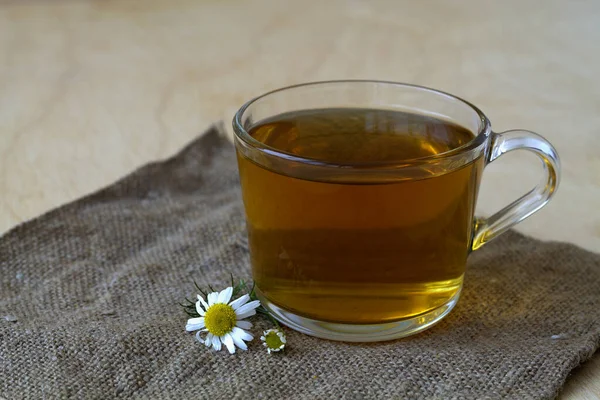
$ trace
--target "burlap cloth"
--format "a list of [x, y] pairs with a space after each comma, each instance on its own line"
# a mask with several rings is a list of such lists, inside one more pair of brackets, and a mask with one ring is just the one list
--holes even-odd
[[[16, 227], [0, 239], [0, 371], [0, 396], [8, 399], [101, 398], [271, 398], [334, 399], [393, 398], [542, 399], [555, 397], [572, 369], [591, 357], [600, 344], [600, 256], [566, 243], [545, 243], [510, 231], [471, 256], [462, 298], [454, 311], [443, 322], [426, 332], [403, 340], [372, 344], [350, 344], [317, 339], [286, 329], [289, 344], [284, 354], [267, 355], [258, 338], [251, 342], [249, 352], [212, 352], [183, 330], [187, 318], [176, 302], [194, 294], [192, 280], [223, 287], [231, 274], [249, 278], [249, 261], [234, 153], [231, 144], [214, 128], [171, 159], [145, 166], [110, 187]], [[253, 332], [256, 337], [269, 322], [256, 317]]]

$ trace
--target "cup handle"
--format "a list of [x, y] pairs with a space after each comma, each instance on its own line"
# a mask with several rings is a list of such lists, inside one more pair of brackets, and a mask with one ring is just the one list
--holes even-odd
[[471, 249], [474, 251], [543, 207], [552, 197], [558, 186], [560, 178], [560, 160], [554, 147], [540, 135], [526, 130], [513, 130], [500, 133], [493, 133], [491, 145], [486, 164], [491, 162], [509, 151], [520, 149], [528, 150], [536, 154], [543, 161], [544, 171], [544, 178], [537, 186], [526, 194], [488, 218], [476, 218]]

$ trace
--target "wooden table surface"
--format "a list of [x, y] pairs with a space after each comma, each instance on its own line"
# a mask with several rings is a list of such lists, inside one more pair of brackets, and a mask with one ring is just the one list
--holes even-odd
[[[385, 1], [335, 0], [257, 1], [152, 1], [0, 0], [0, 232], [110, 183], [145, 162], [170, 156], [217, 119], [229, 120], [243, 102], [267, 90], [294, 83], [325, 79], [367, 78], [415, 83], [452, 92], [478, 105], [489, 116], [496, 131], [522, 127], [539, 132], [555, 144], [563, 161], [562, 185], [550, 205], [520, 225], [518, 229], [537, 238], [569, 241], [596, 252], [600, 249], [600, 1], [580, 1]], [[490, 214], [532, 187], [541, 176], [541, 168], [533, 156], [516, 151], [487, 167], [478, 206], [479, 213]], [[571, 375], [561, 399], [600, 399], [600, 354]]]

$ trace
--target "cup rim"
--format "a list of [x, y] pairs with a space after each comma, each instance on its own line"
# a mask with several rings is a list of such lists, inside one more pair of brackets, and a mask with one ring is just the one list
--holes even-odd
[[[247, 146], [264, 154], [291, 161], [323, 167], [346, 168], [394, 168], [414, 166], [421, 164], [436, 163], [468, 152], [480, 146], [487, 138], [491, 131], [491, 123], [482, 111], [472, 103], [458, 96], [443, 91], [420, 85], [392, 81], [363, 79], [346, 79], [342, 80], [329, 80], [308, 82], [290, 85], [266, 92], [249, 100], [235, 113], [232, 123], [235, 136]], [[480, 122], [480, 129], [470, 141], [460, 146], [447, 151], [428, 156], [392, 161], [374, 161], [359, 163], [340, 163], [300, 156], [277, 149], [262, 142], [252, 137], [242, 124], [242, 118], [246, 110], [254, 103], [273, 94], [301, 87], [325, 85], [330, 83], [338, 84], [367, 83], [406, 87], [426, 91], [432, 94], [445, 96], [465, 104], [477, 114]]]

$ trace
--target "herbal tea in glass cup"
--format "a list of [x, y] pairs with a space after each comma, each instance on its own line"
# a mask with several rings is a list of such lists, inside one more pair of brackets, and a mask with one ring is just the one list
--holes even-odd
[[[526, 131], [492, 132], [490, 122], [480, 110], [460, 98], [428, 88], [404, 84], [373, 81], [333, 81], [299, 85], [270, 92], [245, 104], [234, 118], [239, 169], [246, 216], [253, 277], [256, 291], [264, 306], [282, 323], [307, 334], [335, 340], [356, 341], [378, 341], [403, 337], [426, 329], [449, 313], [459, 299], [468, 254], [542, 207], [550, 198], [558, 186], [559, 161], [555, 149], [539, 135]], [[538, 155], [545, 165], [543, 181], [528, 194], [489, 218], [477, 219], [474, 215], [478, 189], [484, 166], [506, 152], [515, 149], [526, 149]]]

